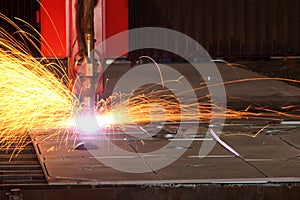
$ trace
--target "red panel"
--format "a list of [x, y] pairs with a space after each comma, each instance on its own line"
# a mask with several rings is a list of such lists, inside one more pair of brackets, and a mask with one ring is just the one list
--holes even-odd
[[[77, 11], [73, 10], [76, 7], [73, 5], [74, 1], [70, 0], [40, 0], [41, 4], [40, 18], [41, 32], [42, 37], [41, 46], [41, 51], [45, 57], [70, 57], [69, 53], [67, 45], [66, 39], [70, 37], [75, 38], [77, 33], [68, 32], [66, 21], [72, 19], [72, 13], [75, 13]], [[107, 38], [124, 31], [128, 30], [128, 0], [103, 0], [105, 3], [105, 23], [104, 27], [105, 29], [104, 33], [105, 33], [104, 37]], [[106, 57], [110, 57], [113, 58], [117, 56], [115, 50], [116, 46], [114, 45], [106, 47]], [[121, 40], [118, 45], [122, 45], [128, 49], [128, 37]], [[69, 5], [70, 7], [69, 19], [66, 19], [67, 15], [66, 10], [66, 5]], [[95, 38], [99, 41], [102, 40], [99, 38]], [[74, 30], [71, 26], [69, 30]]]
[[[42, 37], [41, 44], [41, 51], [45, 57], [70, 57], [69, 75], [75, 79], [76, 75], [74, 63], [77, 58], [78, 60], [79, 48], [77, 37], [76, 22], [76, 14], [77, 0], [40, 0], [41, 4], [40, 19], [41, 33]], [[99, 42], [121, 32], [128, 30], [128, 0], [100, 0], [95, 10], [95, 33], [96, 41]], [[119, 40], [118, 44], [114, 44], [110, 46], [106, 46], [104, 58], [114, 58], [119, 56], [114, 49], [119, 48], [121, 44], [123, 48], [128, 49], [128, 36]], [[97, 93], [103, 93], [104, 86], [102, 77], [98, 84]], [[103, 9], [103, 5], [105, 5], [105, 9]]]
[[[105, 33], [105, 37], [108, 38], [114, 35], [124, 31], [128, 30], [128, 0], [106, 0], [105, 3], [105, 26], [106, 30]], [[118, 56], [115, 50], [119, 46], [117, 45], [121, 45], [127, 49], [128, 49], [128, 37], [124, 38], [122, 38], [122, 40], [118, 44], [106, 47], [106, 57], [114, 58]]]
[[66, 1], [62, 0], [40, 0], [41, 4], [40, 15], [40, 25], [42, 38], [41, 43], [41, 51], [45, 57], [67, 57], [66, 44]]

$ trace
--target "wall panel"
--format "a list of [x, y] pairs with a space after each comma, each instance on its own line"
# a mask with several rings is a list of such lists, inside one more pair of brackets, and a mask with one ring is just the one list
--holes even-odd
[[[130, 28], [153, 26], [163, 27], [173, 29], [189, 35], [197, 41], [214, 57], [249, 57], [293, 54], [294, 55], [300, 55], [300, 0], [203, 0], [149, 0], [145, 1], [135, 0], [130, 0], [129, 13], [130, 13], [129, 24]], [[156, 53], [156, 55], [167, 56], [167, 53]], [[143, 51], [143, 54], [150, 55], [150, 51]], [[135, 52], [136, 56], [141, 53]], [[176, 46], [176, 40], [173, 45]]]

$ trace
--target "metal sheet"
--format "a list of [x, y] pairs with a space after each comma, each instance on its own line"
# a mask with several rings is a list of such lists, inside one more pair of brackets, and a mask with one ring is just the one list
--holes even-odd
[[[183, 128], [179, 135], [176, 123], [162, 123], [160, 126], [156, 124], [151, 127], [141, 128], [133, 125], [120, 130], [125, 130], [133, 136], [127, 139], [124, 133], [118, 129], [111, 134], [111, 140], [101, 140], [101, 134], [97, 136], [85, 136], [89, 142], [100, 141], [99, 150], [109, 153], [110, 157], [105, 158], [121, 165], [125, 163], [130, 166], [131, 162], [139, 160], [140, 166], [155, 169], [157, 165], [169, 158], [161, 153], [152, 153], [165, 145], [175, 141], [170, 147], [175, 157], [182, 149], [187, 151], [170, 165], [148, 173], [128, 173], [113, 169], [96, 159], [88, 151], [78, 151], [71, 147], [63, 145], [59, 148], [54, 148], [57, 144], [57, 140], [36, 141], [39, 148], [39, 157], [48, 172], [48, 180], [50, 184], [92, 184], [96, 185], [109, 184], [163, 184], [188, 182], [192, 184], [201, 183], [255, 183], [289, 181], [294, 182], [299, 180], [299, 164], [298, 160], [299, 150], [299, 133], [299, 125], [295, 124], [291, 125], [278, 124], [266, 128], [255, 138], [242, 136], [220, 137], [244, 157], [241, 160], [220, 145], [216, 144], [211, 153], [205, 158], [199, 157], [199, 149], [204, 142], [210, 142], [212, 138], [204, 138], [209, 124], [202, 123], [199, 128], [194, 122], [188, 122], [182, 123]], [[275, 80], [265, 81], [252, 81], [234, 86], [230, 84], [225, 85], [226, 91], [229, 96], [237, 97], [251, 101], [259, 99], [268, 105], [274, 101], [282, 102], [276, 106], [288, 103], [287, 97], [299, 97], [299, 88]], [[256, 119], [246, 120], [237, 120], [228, 121], [222, 132], [226, 134], [238, 133], [243, 134], [254, 134], [270, 122]], [[237, 67], [233, 69], [224, 64], [217, 64], [225, 82], [247, 78], [253, 78], [262, 77], [260, 75]], [[119, 75], [125, 73], [130, 64], [113, 66], [106, 74], [111, 81], [107, 86], [109, 91], [113, 88]], [[136, 156], [125, 156], [115, 151], [108, 143], [112, 143], [130, 152], [135, 152]], [[175, 64], [169, 66], [180, 70], [184, 75], [192, 72], [188, 64]], [[164, 131], [153, 137], [149, 137], [157, 128], [165, 126]], [[184, 145], [197, 131], [196, 138], [190, 147]], [[229, 99], [229, 105], [235, 107], [236, 102]], [[70, 137], [67, 144], [71, 145], [75, 142]], [[191, 82], [200, 80], [195, 77]], [[148, 74], [147, 67], [143, 72]], [[144, 152], [147, 155], [141, 156]]]
[[[251, 183], [284, 182], [299, 182], [300, 179], [298, 171], [300, 166], [299, 157], [299, 149], [287, 144], [277, 136], [269, 135], [263, 133], [256, 138], [236, 136], [228, 137], [223, 137], [222, 140], [226, 142], [237, 150], [243, 157], [242, 159], [237, 157], [218, 144], [214, 146], [213, 150], [204, 158], [198, 156], [202, 141], [197, 140], [193, 142], [191, 146], [186, 149], [185, 153], [174, 162], [164, 168], [156, 170], [156, 166], [170, 158], [165, 154], [152, 153], [157, 149], [161, 148], [161, 146], [167, 144], [169, 140], [161, 138], [151, 139], [145, 139], [145, 133], [136, 134], [136, 137], [140, 137], [143, 142], [137, 139], [118, 140], [114, 139], [125, 134], [119, 131], [116, 137], [112, 137], [110, 141], [100, 141], [102, 150], [110, 152], [110, 157], [103, 158], [128, 166], [134, 163], [142, 167], [149, 167], [154, 170], [148, 173], [129, 173], [116, 170], [106, 165], [92, 156], [91, 151], [81, 150], [72, 150], [71, 146], [62, 145], [58, 146], [57, 140], [52, 140], [42, 141], [36, 140], [36, 144], [39, 149], [39, 157], [47, 172], [47, 180], [50, 185], [106, 185], [115, 184], [119, 185], [132, 184], [142, 185], [147, 184], [191, 183], [189, 184], [204, 183]], [[115, 145], [119, 146], [131, 152], [136, 152], [136, 156], [130, 157], [119, 154], [114, 151], [114, 147], [109, 145], [111, 142]], [[99, 135], [89, 136], [91, 142], [99, 140]], [[249, 132], [257, 130], [257, 126], [252, 128], [248, 128]], [[231, 128], [238, 131], [242, 127], [235, 126]], [[72, 144], [75, 142], [69, 139], [68, 144]], [[171, 152], [177, 152], [176, 147]], [[182, 149], [178, 147], [178, 152]], [[59, 148], [52, 148], [55, 146]]]

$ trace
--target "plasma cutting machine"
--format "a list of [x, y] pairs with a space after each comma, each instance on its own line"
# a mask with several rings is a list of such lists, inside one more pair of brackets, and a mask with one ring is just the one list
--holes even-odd
[[84, 107], [84, 113], [89, 112], [87, 113], [93, 112], [95, 104], [95, 95], [96, 93], [95, 88], [99, 77], [101, 72], [101, 62], [96, 62], [94, 54], [95, 43], [94, 24], [94, 6], [98, 3], [94, 0], [78, 0], [77, 11], [76, 16], [77, 28], [80, 50], [80, 56], [81, 60], [79, 62], [75, 62], [78, 64], [78, 69], [77, 73], [80, 81], [79, 83], [81, 86], [81, 90], [80, 92], [82, 96], [80, 99]]
[[[84, 112], [93, 112], [96, 98], [104, 94], [104, 73], [103, 66], [106, 59], [114, 59], [120, 56], [115, 53], [115, 47], [107, 46], [100, 46], [101, 43], [112, 36], [128, 29], [128, 0], [63, 0], [65, 1], [57, 0], [52, 1], [42, 0], [40, 2], [41, 7], [37, 17], [39, 22], [42, 36], [41, 41], [41, 50], [44, 56], [48, 58], [57, 58], [67, 60], [68, 75], [73, 81], [75, 93], [79, 96], [81, 102], [84, 107]], [[124, 38], [121, 45], [127, 49], [128, 44], [128, 38]]]

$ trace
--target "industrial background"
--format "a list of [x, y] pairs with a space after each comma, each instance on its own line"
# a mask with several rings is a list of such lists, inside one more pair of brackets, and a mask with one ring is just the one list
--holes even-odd
[[300, 55], [300, 2], [296, 0], [217, 0], [205, 1], [207, 0], [190, 0], [186, 1], [180, 0], [149, 0], [147, 1], [129, 0], [129, 27], [132, 28], [148, 26], [155, 26], [173, 29], [188, 35], [197, 41], [209, 52], [212, 57], [260, 57], [276, 55], [284, 55], [289, 54], [296, 55]]
[[[300, 55], [300, 2], [296, 0], [213, 0], [209, 1], [203, 0], [166, 0], [162, 1], [158, 0], [153, 0], [141, 1], [137, 0], [119, 1], [107, 1], [108, 9], [106, 10], [107, 26], [107, 37], [127, 29], [152, 26], [173, 29], [188, 35], [197, 41], [209, 52], [212, 57], [244, 58], [255, 57], [264, 57], [280, 55]], [[13, 17], [18, 17], [25, 20], [39, 31], [43, 25], [52, 26], [45, 18], [40, 19], [40, 4], [34, 0], [17, 0], [13, 1], [5, 0], [0, 1], [0, 12], [9, 17], [23, 28], [25, 26]], [[58, 32], [65, 31], [65, 24], [55, 23], [57, 21], [65, 18], [65, 14], [64, 1], [51, 1], [51, 5], [57, 5], [53, 11], [48, 1], [41, 1], [47, 9], [52, 18]], [[172, 56], [166, 52], [156, 52], [152, 50], [144, 50], [138, 54], [144, 54], [158, 58], [168, 57]], [[51, 40], [47, 38], [50, 33], [56, 42], [57, 33], [42, 32], [43, 37], [45, 37], [51, 45]], [[120, 7], [120, 3], [128, 6], [127, 9]], [[57, 45], [52, 45], [53, 51], [57, 50]], [[9, 25], [2, 20], [2, 24]], [[131, 54], [132, 58], [138, 55]], [[55, 15], [51, 15], [55, 10]], [[59, 37], [63, 37], [62, 33]]]
[[[20, 155], [9, 161], [11, 154], [15, 152], [14, 145], [7, 149], [0, 149], [0, 200], [16, 200], [39, 199], [51, 200], [96, 199], [100, 196], [106, 199], [152, 199], [156, 197], [163, 199], [197, 199], [201, 197], [205, 199], [276, 199], [297, 199], [300, 195], [299, 174], [300, 128], [299, 121], [290, 121], [289, 114], [296, 110], [295, 116], [299, 116], [300, 87], [300, 72], [299, 68], [300, 44], [300, 0], [94, 0], [94, 9], [95, 41], [88, 41], [96, 45], [119, 32], [142, 27], [162, 27], [178, 31], [189, 36], [202, 45], [212, 58], [218, 59], [217, 66], [225, 82], [238, 82], [242, 79], [270, 79], [260, 74], [272, 77], [283, 77], [295, 79], [287, 84], [278, 80], [251, 82], [225, 85], [228, 105], [246, 112], [252, 108], [258, 117], [261, 110], [254, 110], [254, 106], [269, 106], [277, 112], [288, 119], [285, 125], [271, 119], [260, 121], [256, 119], [226, 120], [226, 131], [230, 134], [250, 134], [251, 137], [221, 137], [228, 144], [237, 148], [245, 158], [237, 157], [217, 143], [212, 156], [201, 160], [196, 155], [208, 128], [206, 123], [196, 128], [198, 140], [191, 147], [174, 146], [174, 149], [186, 148], [187, 152], [179, 160], [164, 168], [144, 174], [136, 174], [124, 173], [105, 166], [92, 158], [85, 147], [69, 151], [72, 147], [66, 145], [69, 149], [52, 148], [57, 141], [51, 139], [44, 141], [38, 139], [26, 138], [27, 145]], [[82, 75], [75, 69], [83, 66], [78, 65], [80, 58], [79, 32], [77, 26], [85, 24], [77, 19], [79, 15], [78, 2], [83, 4], [84, 0], [0, 0], [0, 27], [26, 46], [33, 56], [39, 59], [45, 57], [51, 61], [60, 62], [72, 80], [79, 74], [82, 79], [92, 79], [93, 75]], [[98, 85], [96, 98], [110, 95], [110, 91], [121, 76], [132, 69], [141, 56], [148, 56], [161, 63], [168, 63], [183, 74], [192, 77], [197, 86], [201, 79], [210, 81], [210, 77], [193, 76], [194, 71], [188, 63], [177, 55], [157, 49], [140, 49], [126, 54], [115, 61], [98, 82], [83, 85]], [[127, 140], [126, 135], [118, 129], [112, 139], [138, 154], [148, 146], [155, 148], [158, 143], [171, 141], [178, 131], [178, 123], [160, 123], [164, 130], [153, 138], [149, 131], [134, 127], [138, 139]], [[114, 48], [106, 46], [104, 61], [115, 59], [117, 55]], [[127, 47], [142, 38], [135, 38], [132, 34], [120, 41]], [[28, 41], [8, 19], [17, 24], [34, 42], [37, 48]], [[193, 123], [186, 122], [185, 132], [195, 128]], [[156, 36], [147, 35], [143, 40], [152, 42]], [[185, 57], [193, 59], [195, 55], [187, 51]], [[178, 41], [174, 40], [174, 49], [182, 46]], [[68, 145], [75, 144], [75, 139], [69, 138]], [[260, 134], [258, 138], [252, 137], [258, 129]], [[188, 49], [193, 49], [193, 44], [186, 44]], [[156, 160], [163, 159], [165, 155], [159, 155]], [[101, 140], [103, 147], [109, 142]], [[237, 65], [227, 63], [237, 61]], [[90, 105], [93, 110], [95, 101]], [[93, 68], [95, 63], [89, 63]]]

